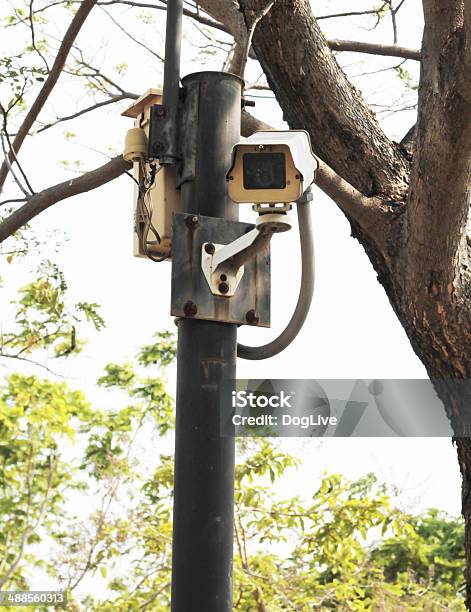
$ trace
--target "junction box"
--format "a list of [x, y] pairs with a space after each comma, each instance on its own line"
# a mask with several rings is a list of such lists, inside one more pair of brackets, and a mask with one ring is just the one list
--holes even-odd
[[[157, 257], [169, 252], [172, 240], [172, 219], [173, 213], [182, 211], [180, 192], [176, 187], [176, 171], [175, 166], [164, 166], [160, 167], [157, 160], [144, 159], [146, 161], [136, 161], [133, 165], [133, 175], [137, 183], [141, 183], [145, 173], [149, 174], [151, 170], [151, 163], [155, 163], [158, 170], [155, 180], [146, 197], [146, 205], [149, 210], [153, 226], [157, 229], [161, 239], [160, 244], [153, 244], [148, 246], [148, 250]], [[134, 127], [143, 129], [148, 140], [149, 135], [150, 117], [151, 106], [162, 103], [162, 90], [154, 88], [148, 90], [121, 114], [134, 119]], [[133, 256], [146, 258], [146, 254], [143, 252], [137, 232], [135, 230], [133, 236]], [[134, 198], [134, 227], [143, 226], [144, 220], [136, 218], [139, 192], [136, 184]], [[155, 240], [155, 236], [149, 232], [149, 240]]]

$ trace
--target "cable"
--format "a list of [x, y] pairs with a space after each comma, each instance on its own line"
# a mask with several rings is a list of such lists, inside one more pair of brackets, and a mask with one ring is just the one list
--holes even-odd
[[[149, 250], [149, 245], [161, 244], [161, 237], [152, 222], [152, 203], [150, 197], [150, 190], [155, 184], [155, 177], [162, 167], [154, 164], [150, 164], [150, 172], [147, 174], [145, 161], [141, 160], [142, 179], [138, 184], [139, 192], [136, 209], [135, 226], [135, 230], [139, 239], [141, 249], [147, 258], [155, 262], [161, 262], [168, 258], [168, 253], [158, 257], [152, 254]], [[155, 240], [148, 240], [149, 232], [154, 235]], [[148, 202], [146, 205], [146, 198]], [[143, 225], [141, 228], [141, 221]]]
[[249, 360], [261, 360], [275, 356], [285, 349], [295, 339], [302, 327], [308, 315], [313, 296], [315, 275], [314, 262], [314, 248], [311, 218], [311, 190], [309, 189], [296, 203], [299, 227], [302, 266], [300, 290], [296, 308], [288, 324], [281, 334], [268, 344], [255, 347], [237, 344], [237, 357]]

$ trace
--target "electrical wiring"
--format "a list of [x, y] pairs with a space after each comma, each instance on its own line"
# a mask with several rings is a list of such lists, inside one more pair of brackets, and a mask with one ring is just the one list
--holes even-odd
[[[156, 256], [150, 252], [149, 247], [152, 245], [157, 245], [161, 243], [161, 239], [160, 235], [152, 222], [152, 204], [150, 196], [150, 191], [155, 185], [156, 174], [163, 168], [154, 164], [150, 164], [150, 171], [148, 174], [145, 161], [141, 160], [142, 179], [138, 184], [138, 196], [136, 208], [135, 223], [134, 229], [138, 236], [143, 253], [150, 259], [155, 262], [161, 262], [168, 258], [168, 252], [161, 256]], [[149, 240], [149, 233], [153, 234], [156, 240]]]
[[313, 234], [311, 222], [311, 204], [306, 192], [296, 204], [299, 224], [299, 231], [302, 265], [300, 290], [295, 310], [288, 324], [281, 334], [271, 342], [264, 345], [255, 347], [237, 344], [237, 357], [249, 360], [258, 360], [270, 358], [280, 353], [295, 339], [302, 327], [309, 312], [314, 290], [314, 251]]

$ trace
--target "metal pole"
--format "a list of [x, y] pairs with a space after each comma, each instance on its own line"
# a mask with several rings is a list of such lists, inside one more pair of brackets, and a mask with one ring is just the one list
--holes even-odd
[[[176, 422], [172, 579], [172, 612], [230, 612], [232, 608], [232, 591], [231, 587], [233, 540], [234, 466], [235, 442], [233, 438], [221, 438], [220, 433], [221, 403], [221, 384], [223, 380], [236, 378], [236, 325], [188, 319], [182, 319], [178, 326]], [[225, 175], [230, 165], [231, 148], [240, 137], [240, 120], [242, 80], [232, 74], [203, 72], [184, 77], [185, 104], [198, 106], [195, 173], [194, 180], [182, 184], [182, 199], [187, 212], [237, 220], [237, 207], [228, 199]]]
[[163, 95], [162, 103], [165, 109], [166, 117], [166, 122], [169, 135], [166, 141], [167, 146], [165, 152], [160, 157], [159, 161], [161, 165], [174, 165], [177, 160], [177, 144], [178, 132], [177, 128], [178, 116], [179, 89], [180, 73], [181, 44], [183, 9], [183, 0], [168, 0], [167, 7], [165, 48], [164, 80]]

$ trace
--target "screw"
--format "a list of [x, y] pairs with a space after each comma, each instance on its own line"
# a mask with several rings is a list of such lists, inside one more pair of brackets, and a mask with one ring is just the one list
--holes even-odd
[[187, 317], [192, 317], [196, 315], [197, 313], [197, 306], [194, 302], [190, 301], [187, 301], [184, 306], [184, 312]]
[[229, 289], [229, 286], [227, 282], [221, 282], [218, 287], [220, 292], [220, 293], [224, 294], [228, 293]]
[[186, 222], [186, 224], [189, 229], [193, 229], [197, 227], [199, 224], [199, 220], [198, 216], [194, 215], [196, 216], [187, 217]]
[[257, 313], [254, 309], [252, 309], [246, 312], [246, 321], [251, 325], [257, 325], [259, 322], [259, 317]]
[[213, 243], [206, 243], [204, 248], [206, 253], [212, 255], [215, 253], [215, 247]]

